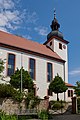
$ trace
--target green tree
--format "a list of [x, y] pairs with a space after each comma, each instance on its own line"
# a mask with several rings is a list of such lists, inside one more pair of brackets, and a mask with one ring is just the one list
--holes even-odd
[[4, 61], [0, 59], [0, 77], [2, 72], [3, 72], [4, 68]]
[[66, 92], [67, 88], [67, 85], [66, 87], [65, 83], [61, 77], [57, 74], [57, 76], [55, 76], [54, 80], [52, 80], [49, 86], [49, 90], [55, 93], [56, 95], [57, 93], [57, 101], [59, 101], [59, 99], [58, 94], [61, 93]]
[[[28, 72], [29, 71], [27, 71], [22, 68], [22, 84], [23, 90], [26, 89], [30, 90], [29, 91], [33, 89], [33, 82]], [[11, 77], [10, 83], [14, 88], [18, 89], [19, 88], [20, 90], [21, 84], [21, 69], [19, 70], [18, 68], [13, 75], [11, 75], [10, 79]]]
[[17, 93], [18, 93], [16, 89], [15, 89], [9, 84], [0, 84], [0, 98], [13, 97], [14, 98]]
[[77, 81], [76, 84], [75, 88], [74, 86], [75, 91], [74, 91], [77, 96], [80, 96], [80, 81]]

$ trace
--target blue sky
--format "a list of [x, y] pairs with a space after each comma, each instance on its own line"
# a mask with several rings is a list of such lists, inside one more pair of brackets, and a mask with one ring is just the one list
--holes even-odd
[[45, 41], [46, 41], [46, 37], [49, 32], [51, 31], [50, 26], [51, 23], [54, 17], [54, 13], [53, 12], [55, 7], [56, 9], [56, 16], [60, 24], [61, 25], [60, 30], [63, 34], [64, 35], [64, 39], [69, 41], [70, 42], [68, 46], [69, 48], [68, 53], [69, 51], [69, 83], [75, 85], [76, 81], [80, 81], [80, 56], [79, 52], [80, 44], [80, 6], [80, 0], [0, 0], [0, 30], [6, 31], [11, 33], [17, 35], [42, 43]]

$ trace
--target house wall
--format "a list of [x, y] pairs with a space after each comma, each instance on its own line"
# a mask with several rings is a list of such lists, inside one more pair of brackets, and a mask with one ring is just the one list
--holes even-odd
[[[36, 77], [34, 81], [34, 84], [36, 84], [36, 95], [40, 96], [40, 98], [45, 98], [43, 97], [48, 95], [48, 90], [49, 82], [47, 82], [47, 62], [48, 62], [52, 63], [53, 67], [53, 79], [57, 74], [58, 73], [63, 79], [64, 81], [64, 67], [63, 63], [58, 62], [56, 61], [41, 57], [26, 53], [22, 53], [22, 55], [20, 51], [13, 50], [6, 48], [4, 48], [0, 47], [0, 54], [1, 52], [0, 58], [5, 59], [6, 59], [5, 66], [4, 64], [5, 68], [3, 73], [4, 77], [4, 81], [0, 81], [3, 83], [5, 81], [9, 81], [10, 79], [7, 75], [7, 61], [8, 53], [16, 54], [15, 55], [16, 59], [14, 60], [16, 60], [15, 67], [15, 71], [18, 67], [20, 70], [21, 66], [21, 58], [22, 60], [22, 65], [25, 70], [29, 71], [29, 58], [34, 58], [36, 63]], [[57, 100], [56, 99], [56, 95], [54, 93], [52, 97], [50, 95], [50, 100], [53, 99]], [[64, 94], [62, 94], [64, 93], [60, 94], [60, 99], [64, 100]]]
[[68, 90], [72, 90], [73, 92], [73, 97], [75, 95], [74, 92], [74, 88], [72, 87], [68, 87], [68, 88], [65, 94], [66, 94], [66, 98], [68, 102], [72, 101], [72, 97], [70, 97], [72, 96], [68, 97]]

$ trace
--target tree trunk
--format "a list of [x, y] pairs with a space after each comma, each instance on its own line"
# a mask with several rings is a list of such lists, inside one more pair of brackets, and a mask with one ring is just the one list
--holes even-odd
[[57, 101], [59, 101], [58, 92], [57, 94]]

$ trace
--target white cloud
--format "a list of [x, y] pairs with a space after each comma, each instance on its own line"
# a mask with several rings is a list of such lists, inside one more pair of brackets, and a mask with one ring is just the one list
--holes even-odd
[[0, 27], [0, 29], [1, 31], [8, 32], [6, 28], [2, 27]]
[[34, 30], [38, 32], [39, 35], [46, 36], [48, 33], [48, 28], [43, 26], [38, 26], [40, 27], [35, 27]]
[[33, 38], [29, 35], [24, 35], [23, 37], [28, 39], [31, 40]]
[[21, 11], [17, 10], [16, 11], [15, 4], [12, 0], [0, 0], [0, 9], [1, 7], [0, 12], [0, 30], [8, 31], [10, 28], [10, 30], [14, 30], [18, 28], [19, 28], [19, 24], [21, 23], [21, 19], [20, 12]]
[[3, 9], [12, 9], [14, 6], [14, 2], [11, 0], [0, 0], [0, 8]]
[[79, 68], [74, 70], [73, 70], [69, 72], [69, 75], [76, 76], [76, 75], [80, 75], [80, 69]]
[[24, 9], [21, 8], [21, 9], [16, 6], [19, 5], [20, 0], [18, 0], [14, 2], [12, 1], [14, 0], [0, 0], [0, 30], [5, 30], [10, 31], [11, 30], [15, 30], [19, 28], [23, 28], [22, 29], [25, 27], [21, 26], [26, 24], [27, 26], [28, 23], [32, 23], [35, 24], [38, 18], [37, 19], [37, 15], [36, 12], [34, 12], [30, 13], [28, 10]]
[[35, 24], [38, 19], [36, 12], [30, 13], [31, 12], [27, 12], [27, 14], [26, 19], [27, 17], [26, 22], [29, 23], [34, 23]]

